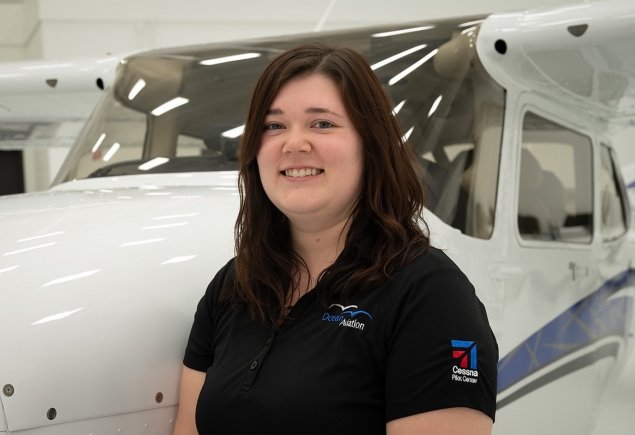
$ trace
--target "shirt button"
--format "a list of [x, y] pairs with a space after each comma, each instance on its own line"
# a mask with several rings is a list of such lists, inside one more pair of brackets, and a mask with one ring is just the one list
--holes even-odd
[[258, 365], [258, 361], [256, 360], [255, 360], [251, 363], [250, 368], [252, 371], [256, 369]]

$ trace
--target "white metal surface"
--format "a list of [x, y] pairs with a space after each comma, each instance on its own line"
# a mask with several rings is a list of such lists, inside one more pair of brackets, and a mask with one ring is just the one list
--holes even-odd
[[[219, 173], [214, 183], [206, 173], [200, 187], [158, 186], [156, 177], [135, 177], [138, 187], [106, 188], [111, 180], [80, 182], [44, 194], [0, 198], [0, 274], [3, 284], [0, 290], [0, 318], [9, 328], [3, 336], [3, 356], [0, 360], [0, 385], [13, 385], [15, 392], [11, 397], [3, 397], [3, 404], [11, 431], [173, 406], [177, 403], [177, 376], [184, 346], [195, 306], [214, 271], [233, 255], [233, 225], [237, 202], [235, 188], [226, 187], [227, 174]], [[52, 421], [47, 418], [47, 411], [55, 408], [56, 416]]]
[[[497, 14], [488, 17], [482, 25], [477, 43], [477, 50], [487, 70], [505, 86], [536, 92], [553, 101], [567, 102], [578, 110], [583, 109], [608, 118], [627, 120], [635, 115], [635, 52], [632, 47], [635, 36], [635, 4], [630, 0], [609, 0], [597, 2], [574, 4], [567, 6]], [[504, 40], [504, 54], [500, 48], [503, 44]]]
[[102, 89], [111, 85], [114, 79], [115, 70], [120, 58], [115, 56], [109, 56], [98, 59], [72, 60], [54, 62], [50, 61], [32, 61], [5, 63], [2, 66], [2, 74], [0, 78], [9, 80], [0, 80], [0, 94], [4, 95], [27, 94], [46, 94], [51, 95], [57, 92], [85, 92], [100, 89], [96, 82], [100, 79], [103, 85]]
[[32, 61], [3, 63], [0, 72], [0, 94], [2, 98], [0, 104], [0, 116], [3, 120], [20, 122], [55, 121], [74, 119], [86, 120], [104, 90], [113, 83], [117, 66], [121, 58], [113, 56], [94, 59], [77, 59], [61, 61]]

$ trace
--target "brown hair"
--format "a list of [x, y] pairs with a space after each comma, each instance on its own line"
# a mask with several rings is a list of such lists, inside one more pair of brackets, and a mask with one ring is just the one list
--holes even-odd
[[306, 264], [293, 252], [288, 220], [269, 200], [261, 184], [256, 157], [259, 150], [266, 115], [274, 98], [286, 82], [299, 76], [318, 73], [330, 78], [338, 88], [348, 114], [363, 142], [364, 168], [361, 192], [352, 214], [344, 248], [337, 260], [317, 278], [321, 296], [327, 299], [335, 293], [343, 290], [345, 294], [381, 283], [413, 257], [425, 251], [429, 245], [429, 239], [420, 226], [424, 195], [413, 152], [403, 143], [401, 129], [381, 84], [362, 55], [352, 49], [331, 47], [316, 43], [305, 45], [286, 51], [273, 60], [262, 74], [253, 92], [239, 153], [239, 172], [240, 209], [235, 228], [236, 257], [234, 282], [225, 296], [244, 303], [252, 315], [280, 325], [286, 316], [286, 304], [292, 290], [294, 274]]

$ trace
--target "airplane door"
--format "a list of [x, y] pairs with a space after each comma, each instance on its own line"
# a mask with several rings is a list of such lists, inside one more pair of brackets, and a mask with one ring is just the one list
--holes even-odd
[[506, 286], [505, 321], [515, 346], [501, 354], [499, 366], [498, 406], [501, 426], [512, 427], [515, 434], [587, 434], [592, 424], [592, 411], [597, 404], [598, 372], [595, 362], [600, 344], [596, 341], [593, 296], [598, 287], [597, 261], [594, 257], [594, 183], [593, 143], [590, 137], [545, 116], [536, 109], [522, 113], [520, 142], [516, 160], [515, 213], [511, 214], [516, 235], [509, 248], [510, 257], [521, 261], [512, 286]]

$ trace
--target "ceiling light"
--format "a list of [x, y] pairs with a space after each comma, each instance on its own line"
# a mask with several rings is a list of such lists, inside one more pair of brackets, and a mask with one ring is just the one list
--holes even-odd
[[101, 145], [106, 136], [105, 133], [102, 133], [94, 145], [91, 151], [93, 152], [91, 153], [95, 153]]
[[395, 76], [389, 81], [389, 85], [391, 86], [395, 84], [402, 79], [411, 73], [422, 65], [435, 55], [438, 51], [438, 49], [435, 49], [417, 62], [401, 72]]
[[218, 58], [214, 58], [205, 60], [198, 62], [202, 65], [208, 66], [237, 61], [241, 60], [245, 60], [254, 58], [262, 56], [260, 53], [251, 52], [253, 53], [247, 53], [236, 55], [227, 56]]
[[423, 26], [392, 31], [384, 32], [371, 35], [373, 37], [386, 37], [404, 34], [422, 31], [431, 29], [435, 27], [436, 26], [430, 25], [426, 26]]
[[233, 128], [222, 133], [221, 132], [221, 136], [231, 139], [234, 139], [238, 137], [244, 133], [245, 125], [240, 125], [240, 126]]
[[146, 83], [143, 79], [139, 79], [133, 86], [128, 95], [128, 100], [133, 100], [138, 94], [146, 85]]
[[394, 115], [397, 115], [403, 107], [405, 104], [407, 100], [402, 100], [398, 105], [394, 107], [393, 111]]
[[104, 163], [105, 162], [109, 161], [120, 148], [120, 144], [115, 142], [105, 154], [103, 158]]
[[433, 103], [431, 107], [427, 116], [429, 117], [437, 110], [438, 106], [442, 99], [442, 97], [440, 94]]
[[162, 157], [158, 157], [144, 163], [139, 166], [138, 167], [139, 170], [143, 171], [147, 171], [154, 168], [169, 162], [169, 158]]
[[152, 115], [159, 116], [173, 109], [185, 104], [190, 100], [182, 97], [177, 97], [164, 103], [157, 107], [152, 111]]
[[409, 49], [399, 53], [381, 61], [371, 65], [371, 70], [375, 70], [384, 66], [390, 63], [422, 49], [426, 47], [426, 43]]

